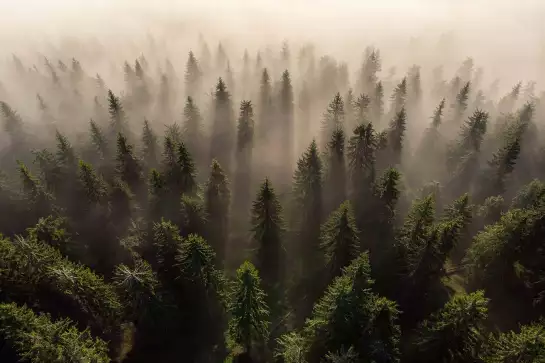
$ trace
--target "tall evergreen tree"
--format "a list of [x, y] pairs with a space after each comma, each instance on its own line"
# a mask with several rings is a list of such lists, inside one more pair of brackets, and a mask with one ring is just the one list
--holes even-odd
[[217, 262], [220, 266], [223, 265], [226, 255], [226, 249], [228, 245], [229, 237], [228, 225], [230, 201], [230, 191], [228, 185], [228, 180], [220, 164], [216, 160], [212, 160], [210, 175], [204, 191], [205, 197], [205, 208], [208, 218], [208, 225], [207, 238], [216, 253], [217, 258]]
[[185, 77], [185, 86], [186, 96], [194, 99], [200, 97], [200, 91], [202, 79], [202, 71], [200, 68], [199, 63], [197, 59], [192, 51], [189, 51], [188, 58], [186, 64]]
[[240, 114], [238, 119], [237, 136], [236, 169], [234, 187], [234, 207], [237, 213], [247, 211], [250, 203], [250, 195], [249, 191], [251, 187], [252, 169], [252, 160], [254, 131], [253, 108], [251, 101], [241, 101]]
[[214, 113], [211, 140], [211, 159], [217, 159], [229, 175], [231, 169], [231, 159], [234, 152], [235, 142], [235, 128], [231, 101], [231, 97], [223, 80], [220, 77], [216, 87], [214, 99]]
[[347, 196], [346, 189], [347, 177], [346, 172], [345, 149], [345, 135], [343, 129], [338, 128], [334, 131], [328, 144], [328, 154], [327, 167], [324, 185], [324, 205], [326, 213], [329, 213], [337, 208], [341, 203], [345, 201]]
[[282, 208], [275, 191], [268, 178], [261, 185], [252, 206], [251, 226], [252, 242], [257, 249], [256, 264], [261, 273], [263, 281], [263, 287], [267, 295], [266, 301], [271, 310], [273, 322], [279, 319], [280, 309], [283, 303], [283, 291], [285, 287], [285, 271], [286, 257], [283, 242], [285, 231], [285, 227], [282, 212]]
[[116, 137], [118, 133], [127, 133], [127, 121], [124, 109], [119, 98], [110, 90], [108, 90], [108, 107], [110, 118], [110, 126], [112, 138]]
[[157, 137], [155, 133], [151, 127], [148, 120], [144, 120], [144, 123], [141, 140], [143, 146], [142, 151], [142, 156], [144, 164], [148, 169], [156, 168], [158, 165], [158, 146]]
[[325, 251], [326, 263], [330, 271], [329, 280], [341, 275], [343, 269], [358, 255], [359, 247], [359, 232], [356, 226], [353, 211], [349, 201], [346, 201], [336, 210], [330, 215], [328, 219], [323, 225], [321, 229], [321, 248]]
[[240, 267], [237, 271], [235, 284], [231, 302], [229, 308], [231, 319], [229, 323], [229, 334], [232, 340], [243, 349], [243, 352], [249, 357], [254, 356], [256, 348], [264, 345], [269, 333], [269, 309], [265, 301], [266, 295], [261, 287], [261, 281], [259, 277], [258, 272], [250, 262], [246, 261]]
[[339, 93], [337, 93], [332, 100], [329, 105], [325, 113], [323, 118], [322, 129], [322, 142], [324, 145], [329, 142], [334, 131], [338, 129], [344, 129], [345, 117], [344, 103]]

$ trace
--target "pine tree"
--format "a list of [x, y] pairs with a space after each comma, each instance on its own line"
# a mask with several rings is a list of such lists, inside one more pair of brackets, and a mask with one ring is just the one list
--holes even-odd
[[336, 209], [341, 203], [345, 201], [347, 196], [346, 189], [347, 178], [346, 173], [345, 148], [345, 135], [343, 129], [335, 129], [328, 144], [328, 155], [327, 168], [324, 186], [324, 197], [325, 211], [328, 213]]
[[488, 363], [517, 362], [538, 362], [545, 359], [545, 341], [544, 328], [542, 324], [534, 323], [533, 324], [520, 326], [520, 332], [516, 333], [512, 331], [502, 333], [497, 337], [491, 337], [490, 342], [490, 347], [485, 354], [484, 361]]
[[324, 145], [329, 142], [334, 131], [338, 129], [344, 129], [345, 118], [344, 103], [339, 93], [337, 93], [332, 100], [329, 105], [323, 117], [322, 128], [322, 142]]
[[397, 114], [405, 107], [405, 103], [407, 95], [407, 79], [403, 78], [401, 82], [397, 85], [392, 94], [391, 99], [391, 104], [390, 113]]
[[372, 124], [370, 123], [357, 126], [352, 137], [350, 139], [348, 147], [348, 161], [352, 186], [350, 193], [352, 202], [354, 206], [356, 222], [360, 231], [365, 233], [369, 201], [372, 194], [372, 187], [375, 180], [375, 163], [376, 157], [375, 155], [378, 144], [377, 136]]
[[142, 177], [142, 167], [140, 162], [134, 154], [133, 147], [127, 140], [123, 134], [119, 133], [117, 137], [116, 172], [120, 179], [125, 182], [129, 186], [131, 190], [138, 198], [142, 198], [144, 195], [143, 191], [144, 185]]
[[[336, 352], [344, 348], [353, 346], [360, 357], [365, 357], [371, 361], [394, 362], [399, 362], [399, 347], [400, 330], [396, 323], [399, 313], [394, 303], [371, 292], [370, 287], [372, 283], [370, 276], [371, 271], [367, 255], [364, 254], [354, 260], [344, 271], [343, 275], [334, 280], [320, 300], [316, 303], [311, 318], [307, 320], [303, 331], [306, 339], [306, 358], [308, 362], [317, 362], [329, 352]], [[362, 325], [367, 328], [361, 330]]]
[[416, 346], [418, 354], [414, 361], [425, 362], [475, 362], [480, 356], [481, 345], [484, 323], [487, 317], [487, 301], [482, 290], [468, 295], [462, 294], [456, 295], [438, 312], [432, 315], [430, 319], [423, 322], [418, 329], [418, 340]]
[[265, 67], [262, 71], [260, 87], [259, 101], [258, 130], [258, 136], [260, 141], [266, 140], [266, 138], [271, 136], [271, 131], [273, 126], [272, 121], [273, 123], [272, 115], [273, 117], [272, 93], [272, 89], [270, 81], [270, 77], [266, 68]]
[[268, 298], [267, 301], [274, 313], [278, 314], [277, 307], [281, 304], [282, 296], [282, 289], [284, 285], [284, 275], [283, 266], [285, 266], [286, 261], [284, 253], [283, 240], [285, 229], [282, 213], [282, 208], [275, 191], [267, 177], [260, 187], [252, 207], [251, 226], [252, 241], [257, 249], [256, 264], [260, 271], [262, 276], [264, 289], [267, 293]]
[[235, 144], [235, 128], [231, 103], [230, 95], [223, 80], [220, 77], [216, 87], [214, 102], [214, 114], [211, 141], [211, 159], [217, 159], [219, 163], [223, 166], [228, 174], [231, 172], [231, 158], [234, 152]]
[[158, 146], [157, 137], [155, 133], [151, 127], [148, 120], [145, 119], [142, 133], [141, 142], [143, 146], [142, 149], [142, 154], [143, 162], [147, 169], [152, 169], [158, 167]]
[[330, 280], [341, 275], [343, 268], [347, 266], [358, 254], [359, 248], [359, 232], [356, 226], [353, 211], [349, 201], [346, 201], [336, 210], [330, 215], [328, 219], [321, 227], [321, 248], [325, 251], [326, 263], [330, 272]]
[[229, 334], [232, 340], [243, 349], [244, 353], [250, 356], [254, 356], [253, 350], [261, 346], [265, 343], [269, 333], [269, 309], [265, 301], [266, 296], [261, 287], [261, 283], [258, 272], [250, 262], [246, 261], [240, 267], [237, 271], [235, 284], [231, 302], [229, 308], [231, 319], [229, 323]]
[[218, 265], [223, 265], [226, 256], [225, 252], [228, 244], [229, 234], [228, 227], [230, 200], [230, 191], [228, 185], [228, 180], [220, 164], [213, 159], [209, 178], [205, 188], [205, 210], [208, 217], [208, 225], [207, 238], [216, 253]]
[[199, 110], [192, 97], [188, 97], [185, 104], [183, 113], [184, 117], [183, 130], [183, 136], [189, 152], [194, 155], [197, 161], [197, 165], [203, 167], [204, 160], [202, 160], [202, 155], [207, 151], [203, 146], [205, 141], [203, 131], [203, 120]]
[[403, 142], [406, 130], [407, 115], [404, 107], [403, 106], [399, 112], [396, 115], [394, 119], [390, 122], [390, 126], [388, 132], [388, 144], [391, 148], [392, 156], [390, 163], [396, 166], [402, 162], [401, 158], [402, 154]]
[[176, 255], [177, 266], [179, 270], [181, 288], [184, 296], [183, 303], [180, 307], [187, 315], [184, 320], [187, 327], [187, 339], [183, 353], [195, 359], [204, 359], [210, 361], [215, 361], [224, 357], [223, 350], [225, 326], [224, 307], [225, 303], [224, 299], [226, 284], [224, 275], [214, 267], [215, 253], [202, 237], [190, 233], [183, 241]]
[[504, 145], [497, 151], [493, 155], [491, 160], [487, 162], [488, 166], [483, 172], [476, 196], [476, 201], [481, 201], [490, 196], [503, 194], [505, 188], [506, 178], [513, 172], [515, 164], [520, 155], [523, 131], [521, 129], [521, 125], [515, 125], [508, 130], [504, 136]]
[[290, 73], [286, 70], [282, 73], [282, 77], [279, 94], [279, 105], [278, 110], [280, 137], [278, 141], [280, 149], [280, 157], [282, 161], [282, 166], [280, 172], [279, 180], [283, 183], [288, 183], [289, 180], [292, 173], [292, 169], [294, 134], [294, 99]]
[[372, 119], [369, 121], [376, 124], [380, 124], [384, 111], [384, 91], [383, 86], [380, 80], [376, 85], [371, 98], [371, 111]]
[[197, 191], [196, 174], [196, 169], [195, 164], [192, 157], [189, 152], [184, 143], [180, 143], [178, 147], [178, 155], [177, 166], [180, 171], [180, 190], [182, 194], [195, 195]]
[[312, 301], [320, 293], [321, 287], [316, 285], [320, 283], [315, 276], [320, 273], [318, 268], [321, 257], [319, 253], [319, 244], [320, 226], [323, 216], [322, 185], [323, 171], [316, 143], [314, 139], [297, 163], [297, 168], [294, 174], [293, 193], [295, 203], [292, 222], [297, 235], [298, 244], [294, 253], [302, 257], [298, 269], [304, 272], [305, 290], [307, 297], [299, 311], [298, 319], [304, 319], [310, 314]]
[[236, 209], [237, 215], [241, 213], [245, 213], [248, 209], [251, 199], [249, 191], [251, 187], [252, 169], [252, 159], [254, 131], [253, 108], [250, 101], [242, 101], [240, 108], [240, 115], [238, 120], [237, 135], [236, 169], [234, 185], [234, 203], [233, 207]]
[[185, 83], [186, 97], [194, 99], [199, 96], [200, 92], [202, 76], [202, 72], [200, 68], [199, 63], [197, 59], [192, 51], [190, 51], [188, 57], [186, 64], [185, 79]]
[[120, 99], [110, 90], [108, 90], [108, 106], [110, 118], [110, 122], [111, 134], [116, 136], [119, 133], [123, 133], [127, 132], [127, 122], [125, 112], [121, 103]]
[[68, 319], [52, 320], [50, 315], [44, 314], [37, 315], [29, 308], [25, 306], [22, 307], [12, 304], [0, 304], [0, 335], [7, 346], [12, 348], [16, 352], [17, 360], [24, 360], [30, 362], [49, 362], [53, 363], [70, 362], [88, 362], [105, 363], [110, 362], [107, 344], [102, 339], [93, 337], [88, 329], [82, 331], [78, 330], [73, 322]]

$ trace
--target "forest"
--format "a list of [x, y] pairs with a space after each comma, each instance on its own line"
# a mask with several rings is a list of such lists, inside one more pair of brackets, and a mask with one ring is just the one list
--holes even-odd
[[184, 63], [172, 61], [163, 51], [160, 39], [148, 38], [147, 51], [134, 58], [113, 62], [107, 75], [88, 70], [85, 59], [53, 52], [32, 58], [11, 54], [5, 65], [10, 74], [0, 82], [0, 362], [95, 363], [109, 362], [268, 363], [545, 363], [545, 126], [545, 92], [541, 93], [535, 81], [523, 79], [502, 89], [498, 80], [485, 82], [486, 69], [469, 54], [458, 54], [452, 72], [438, 63], [386, 69], [380, 46], [364, 45], [352, 51], [361, 59], [357, 68], [309, 44], [284, 43], [243, 52], [201, 36], [192, 49], [183, 49]]

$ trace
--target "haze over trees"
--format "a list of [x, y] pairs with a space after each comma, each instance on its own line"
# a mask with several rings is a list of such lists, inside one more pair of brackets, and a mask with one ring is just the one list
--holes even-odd
[[[315, 43], [282, 42], [247, 46], [235, 38], [218, 43], [202, 34], [184, 49], [173, 50], [151, 33], [145, 43], [134, 42], [137, 56], [126, 57], [80, 40], [37, 56], [12, 54], [0, 68], [0, 294], [0, 362], [168, 362], [391, 363], [436, 362], [499, 363], [545, 362], [545, 254], [545, 95], [538, 80], [521, 79], [503, 89], [485, 77], [489, 69], [470, 54], [451, 54], [446, 62], [398, 62], [386, 57], [379, 44], [350, 49], [358, 64], [320, 50]], [[95, 71], [96, 58], [80, 49], [88, 45], [109, 63], [110, 71]], [[448, 38], [438, 36], [439, 48], [451, 49]]]

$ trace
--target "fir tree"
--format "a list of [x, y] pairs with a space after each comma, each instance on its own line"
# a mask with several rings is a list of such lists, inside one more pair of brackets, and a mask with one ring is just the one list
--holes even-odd
[[396, 165], [400, 164], [402, 160], [401, 160], [403, 144], [403, 140], [405, 135], [407, 118], [406, 112], [403, 106], [400, 111], [396, 114], [395, 118], [391, 121], [388, 133], [389, 139], [388, 143], [391, 148], [392, 153], [391, 164]]
[[190, 51], [188, 57], [186, 64], [185, 79], [185, 83], [186, 95], [189, 99], [190, 96], [193, 99], [199, 96], [200, 89], [201, 85], [202, 73], [197, 59], [192, 51]]
[[342, 202], [346, 200], [346, 184], [347, 180], [346, 172], [345, 149], [345, 135], [343, 129], [335, 129], [328, 144], [328, 158], [326, 175], [324, 185], [324, 202], [326, 212], [330, 212], [337, 208]]
[[248, 202], [247, 197], [242, 196], [246, 194], [249, 188], [251, 172], [252, 156], [254, 130], [253, 109], [251, 101], [241, 101], [240, 114], [238, 121], [237, 134], [237, 152], [236, 157], [237, 161], [237, 165], [235, 193], [235, 203], [240, 204], [243, 208]]
[[336, 210], [330, 215], [328, 220], [324, 224], [321, 229], [321, 248], [325, 251], [326, 263], [330, 271], [330, 280], [341, 275], [343, 268], [347, 266], [358, 254], [359, 248], [359, 232], [356, 226], [352, 208], [349, 201], [346, 201]]
[[277, 306], [280, 304], [282, 289], [284, 285], [284, 275], [283, 267], [286, 262], [284, 251], [283, 240], [285, 229], [282, 213], [282, 208], [275, 191], [270, 182], [269, 179], [265, 179], [260, 188], [253, 203], [252, 209], [251, 226], [252, 240], [257, 250], [256, 262], [263, 279], [263, 285], [268, 297], [268, 305], [273, 309], [273, 313], [277, 313]]
[[322, 143], [324, 144], [328, 143], [332, 135], [335, 130], [344, 128], [345, 118], [344, 103], [339, 93], [337, 93], [332, 100], [329, 105], [323, 119], [322, 128]]
[[145, 119], [141, 138], [142, 146], [142, 156], [144, 164], [148, 169], [156, 168], [158, 165], [158, 146], [157, 137], [155, 133], [151, 127], [148, 120]]
[[205, 208], [208, 218], [208, 227], [207, 238], [216, 253], [218, 265], [222, 265], [224, 261], [226, 248], [228, 244], [229, 233], [228, 228], [228, 222], [230, 202], [230, 192], [227, 178], [220, 164], [213, 159], [209, 178], [205, 188]]
[[487, 305], [488, 301], [484, 296], [483, 292], [479, 291], [468, 295], [462, 294], [454, 296], [440, 311], [432, 315], [430, 319], [423, 322], [418, 329], [418, 340], [416, 345], [419, 353], [416, 361], [425, 362], [474, 362], [480, 357], [480, 343], [482, 339], [483, 327], [487, 314]]
[[127, 123], [124, 109], [119, 98], [110, 90], [108, 90], [108, 107], [110, 118], [110, 126], [112, 135], [116, 135], [119, 133], [123, 133], [127, 131]]
[[231, 170], [231, 158], [233, 154], [235, 145], [235, 128], [231, 103], [230, 95], [223, 80], [220, 78], [216, 86], [214, 101], [214, 114], [211, 141], [211, 159], [217, 159], [229, 174]]
[[241, 347], [246, 354], [250, 356], [254, 354], [254, 350], [265, 343], [269, 333], [269, 309], [265, 301], [266, 296], [261, 287], [261, 283], [258, 272], [252, 264], [246, 261], [240, 267], [237, 271], [235, 284], [231, 302], [229, 308], [231, 319], [229, 323], [229, 334], [232, 340]]
[[192, 97], [188, 97], [185, 104], [183, 113], [184, 117], [183, 130], [183, 136], [189, 152], [194, 155], [197, 161], [197, 164], [203, 167], [204, 160], [202, 160], [202, 155], [207, 150], [202, 146], [205, 141], [203, 131], [203, 121], [199, 110]]

